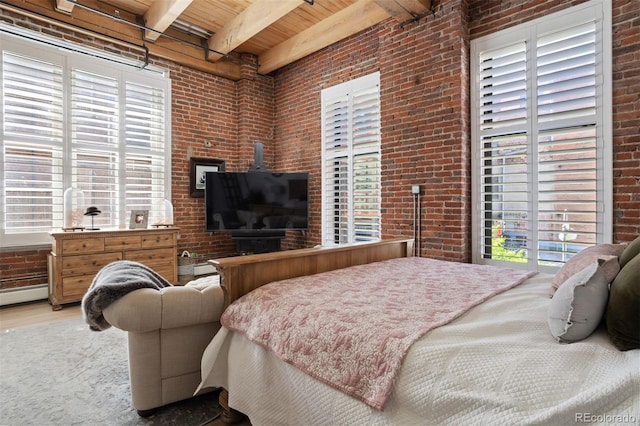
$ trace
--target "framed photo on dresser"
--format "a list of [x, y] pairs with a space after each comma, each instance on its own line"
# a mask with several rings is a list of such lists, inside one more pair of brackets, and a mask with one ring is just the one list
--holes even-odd
[[129, 229], [146, 229], [148, 224], [148, 220], [149, 210], [132, 210], [131, 212]]

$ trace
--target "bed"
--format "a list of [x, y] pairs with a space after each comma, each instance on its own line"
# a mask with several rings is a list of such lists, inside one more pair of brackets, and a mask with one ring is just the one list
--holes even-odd
[[[203, 387], [222, 387], [220, 401], [224, 410], [223, 421], [234, 422], [240, 413], [247, 415], [253, 425], [332, 425], [499, 424], [637, 423], [640, 418], [640, 350], [619, 351], [611, 343], [602, 325], [586, 339], [570, 344], [560, 344], [550, 334], [547, 319], [551, 274], [512, 273], [514, 277], [490, 292], [467, 296], [463, 311], [451, 309], [443, 323], [423, 328], [410, 343], [397, 370], [392, 371], [391, 389], [383, 399], [368, 398], [357, 393], [349, 394], [307, 365], [299, 365], [277, 349], [269, 348], [259, 339], [266, 331], [258, 330], [253, 334], [236, 331], [237, 324], [230, 322], [215, 337], [206, 350], [202, 360]], [[248, 300], [237, 316], [252, 322], [254, 314], [242, 310], [257, 302], [255, 289], [269, 283], [291, 285], [287, 279], [306, 276], [326, 278], [326, 283], [349, 269], [385, 265], [377, 273], [393, 291], [399, 285], [388, 278], [402, 275], [401, 269], [437, 269], [445, 266], [412, 257], [413, 240], [395, 239], [381, 242], [328, 249], [319, 248], [213, 260], [220, 273], [228, 315]], [[474, 280], [486, 271], [477, 269], [463, 272]], [[299, 341], [292, 345], [298, 352], [312, 352]], [[273, 323], [273, 317], [256, 323]], [[276, 292], [273, 298], [279, 300], [284, 296]], [[487, 275], [490, 281], [499, 281], [495, 276]], [[272, 284], [261, 290], [277, 288]], [[362, 321], [376, 321], [364, 316]], [[358, 377], [356, 382], [370, 382]], [[343, 370], [352, 371], [352, 364]], [[266, 311], [275, 315], [270, 306]], [[511, 274], [501, 270], [499, 275]]]

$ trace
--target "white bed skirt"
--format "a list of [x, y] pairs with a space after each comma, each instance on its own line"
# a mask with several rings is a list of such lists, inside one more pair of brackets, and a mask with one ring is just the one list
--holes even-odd
[[244, 336], [222, 329], [206, 350], [203, 359], [203, 386], [223, 387], [229, 390], [229, 405], [248, 415], [253, 425], [398, 425], [481, 424], [485, 425], [526, 424], [564, 425], [584, 422], [594, 424], [637, 424], [640, 420], [640, 350], [620, 352], [610, 343], [605, 329], [601, 328], [583, 342], [562, 345], [552, 338], [546, 322], [551, 275], [539, 274], [515, 288], [496, 296], [449, 324], [432, 331], [412, 346], [399, 373], [384, 411], [378, 411], [308, 376], [289, 364], [282, 362], [270, 352], [248, 341]]

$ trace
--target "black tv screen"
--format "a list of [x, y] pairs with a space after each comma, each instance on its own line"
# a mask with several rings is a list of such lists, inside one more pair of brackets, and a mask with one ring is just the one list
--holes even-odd
[[257, 231], [262, 230], [303, 230], [308, 228], [308, 173], [232, 172], [207, 172], [205, 179], [205, 197], [206, 231], [237, 230]]

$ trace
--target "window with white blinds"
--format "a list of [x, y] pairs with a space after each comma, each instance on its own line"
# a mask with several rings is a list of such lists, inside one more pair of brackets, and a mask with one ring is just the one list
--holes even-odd
[[612, 163], [611, 154], [610, 11], [606, 12], [606, 2], [593, 1], [586, 4], [472, 42], [472, 66], [478, 78], [472, 82], [472, 136], [474, 147], [474, 178], [473, 193], [475, 209], [473, 218], [474, 260], [479, 263], [506, 262], [542, 270], [559, 266], [583, 248], [611, 240], [612, 206], [610, 196]]
[[102, 213], [94, 218], [96, 227], [127, 227], [130, 210], [150, 210], [150, 222], [163, 214], [163, 200], [170, 197], [170, 130], [170, 83], [168, 79], [155, 73], [141, 71], [4, 36], [0, 41], [2, 49], [1, 75], [2, 95], [1, 117], [2, 125], [0, 185], [2, 209], [0, 234], [3, 246], [18, 246], [49, 243], [48, 232], [63, 227], [63, 193], [66, 188], [73, 186], [83, 191], [85, 207], [96, 206]]
[[322, 235], [323, 245], [334, 245], [379, 240], [381, 233], [381, 190], [380, 117], [379, 72], [322, 90]]

